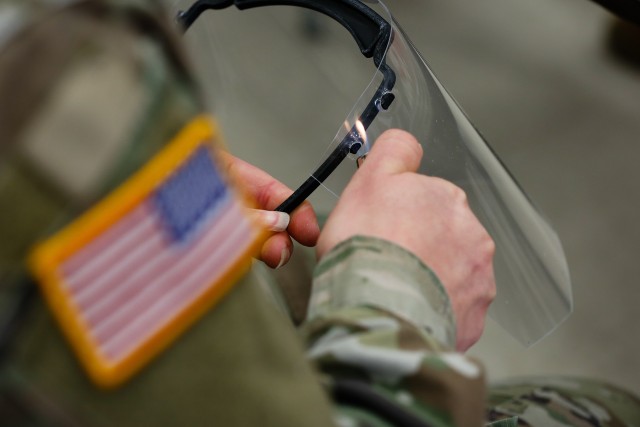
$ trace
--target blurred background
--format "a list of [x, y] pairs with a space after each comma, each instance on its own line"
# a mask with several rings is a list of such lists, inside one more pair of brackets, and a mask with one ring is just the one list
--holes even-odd
[[[579, 375], [600, 378], [640, 392], [640, 323], [637, 307], [640, 302], [640, 167], [640, 35], [588, 0], [471, 1], [453, 0], [388, 0], [386, 4], [448, 91], [452, 94], [555, 228], [563, 242], [573, 280], [574, 312], [552, 335], [526, 350], [491, 320], [481, 341], [470, 351], [485, 363], [491, 380], [524, 375]], [[312, 149], [325, 150], [374, 72], [372, 63], [360, 56], [353, 41], [343, 28], [321, 15], [290, 8], [269, 8], [242, 12], [232, 10], [215, 13], [209, 24], [212, 36], [207, 45], [211, 55], [194, 54], [195, 61], [215, 60], [215, 67], [206, 67], [206, 82], [230, 150], [245, 159], [257, 163], [294, 188], [301, 182], [300, 169], [310, 171], [318, 159]], [[326, 191], [313, 200], [321, 212], [328, 211], [336, 198]]]
[[[491, 322], [482, 340], [471, 352], [484, 360], [492, 379], [525, 374], [589, 375], [609, 380], [640, 391], [640, 320], [636, 306], [640, 301], [639, 279], [640, 275], [640, 168], [636, 165], [640, 157], [640, 69], [631, 54], [621, 57], [611, 54], [622, 49], [625, 38], [613, 39], [624, 28], [607, 12], [587, 1], [574, 0], [500, 1], [394, 1], [390, 7], [439, 77], [557, 230], [565, 248], [573, 281], [574, 313], [555, 333], [526, 351]], [[640, 37], [636, 31], [635, 36], [635, 60], [640, 59]]]

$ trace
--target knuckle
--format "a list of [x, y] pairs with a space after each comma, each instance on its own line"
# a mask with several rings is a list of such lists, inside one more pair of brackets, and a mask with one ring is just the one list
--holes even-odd
[[485, 231], [486, 238], [480, 243], [479, 248], [479, 261], [482, 265], [482, 267], [485, 272], [484, 274], [489, 278], [491, 283], [494, 283], [493, 286], [495, 289], [495, 284], [493, 278], [493, 261], [495, 253], [496, 247], [494, 242]]
[[440, 187], [444, 195], [452, 201], [458, 205], [468, 206], [467, 198], [467, 194], [463, 189], [451, 182], [447, 180], [441, 178], [433, 177], [434, 182]]
[[494, 242], [485, 230], [481, 228], [482, 233], [474, 251], [473, 271], [478, 281], [478, 289], [480, 301], [484, 301], [487, 306], [495, 299], [497, 290], [496, 289], [495, 278], [493, 266], [493, 260], [496, 247]]
[[490, 265], [489, 276], [487, 281], [486, 290], [486, 297], [487, 307], [494, 300], [497, 294], [497, 289], [495, 281], [493, 274], [493, 270], [491, 266]]
[[486, 281], [485, 292], [486, 298], [487, 308], [496, 297], [497, 293], [497, 288], [494, 273], [492, 261], [489, 261], [487, 265], [486, 277]]
[[453, 184], [451, 184], [451, 194], [453, 199], [458, 203], [464, 206], [468, 206], [468, 201], [466, 192], [461, 188]]
[[390, 129], [384, 132], [384, 136], [388, 139], [397, 140], [403, 140], [411, 145], [415, 145], [419, 147], [420, 145], [415, 137], [410, 133], [406, 131], [397, 128], [395, 129]]
[[489, 263], [493, 258], [496, 252], [496, 243], [486, 229], [475, 216], [475, 227], [477, 231], [477, 242], [478, 247], [481, 252]]
[[262, 208], [266, 209], [270, 209], [275, 208], [277, 202], [279, 201], [274, 200], [274, 196], [278, 194], [278, 182], [272, 181], [258, 187], [255, 197], [256, 203]]
[[485, 253], [490, 260], [492, 260], [495, 254], [496, 250], [496, 246], [495, 242], [485, 230], [484, 233], [484, 242], [483, 244]]
[[414, 136], [410, 133], [403, 130], [397, 129], [391, 129], [386, 131], [384, 135], [386, 139], [393, 141], [404, 148], [407, 152], [407, 154], [415, 156], [421, 156], [423, 152], [422, 146]]

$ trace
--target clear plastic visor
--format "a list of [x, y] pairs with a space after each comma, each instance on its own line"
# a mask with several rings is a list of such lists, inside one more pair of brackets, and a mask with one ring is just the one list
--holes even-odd
[[[496, 242], [494, 265], [497, 284], [497, 297], [490, 309], [490, 316], [525, 346], [532, 345], [555, 329], [572, 311], [571, 283], [563, 249], [556, 234], [435, 76], [383, 4], [377, 0], [362, 2], [391, 24], [392, 35], [382, 62], [376, 66], [373, 60], [364, 58], [347, 32], [336, 23], [319, 13], [295, 7], [269, 7], [243, 11], [211, 11], [203, 14], [186, 35], [194, 58], [200, 67], [205, 86], [226, 133], [230, 151], [262, 168], [295, 189], [311, 177], [320, 185], [310, 198], [318, 210], [328, 212], [357, 168], [357, 160], [368, 151], [382, 132], [392, 128], [403, 129], [413, 134], [425, 148], [420, 173], [449, 180], [466, 191], [472, 210]], [[348, 153], [327, 179], [316, 174], [319, 168], [339, 146], [349, 139], [363, 143], [359, 149]], [[394, 72], [393, 101], [382, 106], [378, 99], [386, 78], [385, 63]], [[255, 40], [242, 37], [241, 27], [247, 25], [264, 31], [264, 40]], [[379, 110], [370, 124], [362, 122], [373, 102]], [[188, 9], [190, 0], [175, 3], [175, 10]], [[345, 119], [338, 118], [341, 111], [349, 111]], [[357, 87], [365, 90], [358, 96]]]

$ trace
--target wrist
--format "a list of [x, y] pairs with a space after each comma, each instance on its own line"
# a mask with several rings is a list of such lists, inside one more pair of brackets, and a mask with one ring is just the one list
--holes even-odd
[[432, 332], [438, 340], [452, 347], [455, 345], [455, 326], [450, 302], [446, 292], [435, 274], [415, 255], [398, 245], [383, 239], [364, 236], [355, 236], [338, 244], [324, 256], [314, 271], [314, 282], [309, 311], [309, 318], [321, 316], [331, 311], [349, 307], [365, 305], [374, 306], [388, 311]]

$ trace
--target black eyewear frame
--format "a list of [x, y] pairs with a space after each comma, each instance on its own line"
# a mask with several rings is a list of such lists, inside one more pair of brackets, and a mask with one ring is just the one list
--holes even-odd
[[[281, 5], [296, 6], [313, 10], [324, 14], [334, 19], [346, 28], [355, 39], [363, 55], [367, 58], [373, 58], [374, 64], [382, 73], [383, 79], [373, 97], [368, 103], [358, 121], [366, 131], [380, 110], [387, 110], [395, 99], [395, 95], [391, 92], [396, 82], [395, 72], [385, 63], [386, 50], [393, 37], [391, 24], [359, 0], [198, 0], [187, 10], [178, 13], [177, 19], [186, 32], [204, 11], [211, 9], [215, 10], [222, 9], [235, 5], [240, 10], [263, 6]], [[301, 185], [282, 203], [274, 210], [290, 213], [312, 194], [331, 174], [349, 154], [356, 154], [365, 142], [355, 124], [350, 131], [308, 179]]]

